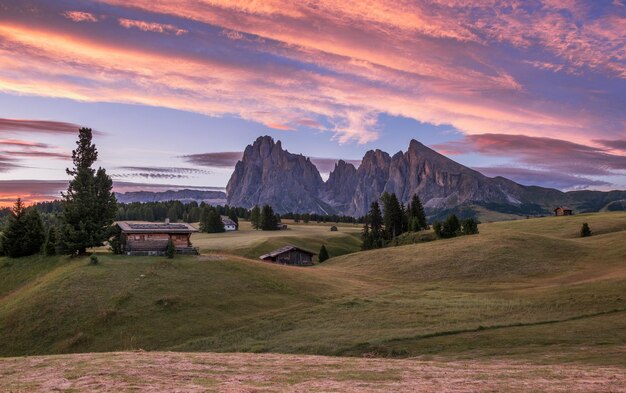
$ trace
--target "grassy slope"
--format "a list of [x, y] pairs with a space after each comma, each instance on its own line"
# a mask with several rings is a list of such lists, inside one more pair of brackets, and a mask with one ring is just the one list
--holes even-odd
[[[238, 255], [255, 257], [269, 248], [288, 241], [315, 250], [319, 244], [345, 243], [354, 250], [358, 228], [341, 228], [337, 234], [315, 225], [293, 227], [291, 231], [267, 233], [253, 231], [196, 238], [196, 244], [211, 254], [200, 257], [177, 257], [172, 263], [160, 258], [133, 258], [101, 256], [101, 266], [87, 267], [86, 260], [58, 261], [40, 257], [10, 262], [11, 266], [0, 268], [0, 337], [0, 353], [6, 355], [83, 351], [105, 351], [135, 348], [204, 351], [251, 351], [357, 355], [368, 353], [379, 355], [439, 355], [453, 358], [499, 356], [550, 362], [574, 361], [626, 365], [623, 355], [626, 329], [626, 212], [514, 221], [481, 225], [479, 235], [346, 255], [334, 258], [312, 268], [293, 268], [252, 261]], [[583, 240], [576, 235], [582, 222], [588, 222], [595, 234]]]
[[313, 252], [318, 253], [322, 244], [326, 245], [331, 256], [337, 256], [353, 252], [360, 248], [360, 237], [361, 227], [349, 224], [339, 225], [339, 229], [336, 233], [330, 231], [331, 224], [302, 223], [296, 224], [290, 221], [285, 221], [289, 229], [285, 231], [257, 231], [252, 229], [249, 222], [240, 222], [240, 231], [217, 234], [207, 234], [201, 233], [194, 235], [193, 241], [194, 245], [200, 248], [203, 253], [225, 253], [242, 256], [252, 259], [256, 259], [261, 255], [287, 244], [291, 244], [308, 249]]

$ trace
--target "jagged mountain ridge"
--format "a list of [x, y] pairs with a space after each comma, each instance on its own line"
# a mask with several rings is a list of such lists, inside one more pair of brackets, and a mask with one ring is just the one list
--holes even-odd
[[139, 202], [143, 203], [150, 202], [160, 202], [176, 200], [184, 203], [195, 202], [199, 203], [204, 202], [208, 204], [215, 205], [221, 204], [222, 205], [226, 203], [226, 194], [222, 191], [209, 191], [199, 190], [183, 189], [181, 190], [175, 190], [159, 191], [155, 192], [151, 191], [137, 191], [122, 193], [115, 193], [117, 201], [121, 203], [128, 203]]
[[416, 192], [429, 212], [444, 211], [475, 204], [520, 214], [544, 214], [557, 205], [586, 205], [588, 199], [593, 199], [596, 207], [619, 199], [626, 199], [626, 191], [616, 191], [612, 194], [600, 192], [573, 192], [565, 193], [559, 190], [534, 186], [524, 186], [502, 177], [491, 178], [464, 166], [446, 157], [415, 140], [411, 141], [406, 152], [400, 151], [392, 156], [380, 150], [367, 151], [359, 168], [342, 160], [337, 162], [327, 181], [323, 182], [317, 168], [307, 157], [283, 150], [280, 141], [276, 142], [269, 136], [263, 136], [247, 147], [242, 160], [238, 162], [226, 189], [230, 205], [248, 207], [268, 203], [279, 213], [295, 212], [304, 213], [334, 213], [355, 216], [364, 215], [372, 202], [378, 200], [383, 192], [395, 193], [401, 202], [406, 204]]

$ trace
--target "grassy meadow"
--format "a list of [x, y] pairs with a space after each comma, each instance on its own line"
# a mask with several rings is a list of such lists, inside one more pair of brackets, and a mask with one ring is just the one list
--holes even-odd
[[[0, 356], [119, 351], [135, 349], [204, 352], [262, 352], [350, 356], [408, 357], [451, 361], [508, 359], [539, 364], [574, 364], [626, 366], [626, 212], [615, 212], [481, 224], [480, 234], [358, 253], [360, 226], [341, 225], [338, 232], [330, 232], [328, 224], [291, 224], [288, 231], [262, 232], [243, 227], [238, 233], [196, 234], [192, 239], [203, 255], [178, 257], [170, 261], [162, 257], [127, 257], [100, 253], [98, 266], [89, 266], [86, 259], [33, 257], [16, 260], [0, 259]], [[258, 261], [258, 255], [285, 244], [294, 244], [316, 251], [325, 243], [332, 257], [325, 263], [306, 268], [273, 265]], [[578, 232], [582, 223], [587, 221], [595, 235], [580, 239]]]

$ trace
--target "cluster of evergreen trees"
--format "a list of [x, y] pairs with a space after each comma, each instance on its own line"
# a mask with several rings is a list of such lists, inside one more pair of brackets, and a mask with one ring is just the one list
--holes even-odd
[[35, 254], [41, 251], [45, 238], [45, 234], [42, 220], [37, 210], [33, 208], [26, 209], [19, 197], [11, 210], [4, 228], [0, 241], [0, 250], [1, 254], [11, 257], [16, 258]]
[[[208, 233], [218, 233], [225, 232], [225, 227], [221, 217], [220, 210], [216, 207], [206, 205], [203, 209], [199, 220], [200, 224], [200, 231]], [[238, 226], [238, 218], [236, 212], [237, 211], [233, 209], [228, 211], [230, 219]]]
[[248, 219], [250, 214], [250, 210], [239, 207], [231, 207], [227, 205], [223, 206], [220, 205], [214, 206], [209, 205], [204, 202], [198, 203], [194, 201], [184, 204], [179, 201], [163, 201], [161, 202], [147, 202], [143, 203], [137, 202], [125, 204], [118, 204], [116, 220], [121, 221], [137, 221], [162, 222], [167, 218], [172, 222], [176, 222], [181, 221], [189, 223], [200, 222], [202, 215], [208, 207], [213, 208], [219, 216], [227, 216], [235, 221], [233, 217]]
[[266, 231], [269, 230], [276, 230], [280, 229], [279, 225], [281, 221], [281, 216], [275, 213], [270, 205], [266, 204], [262, 208], [256, 205], [251, 209], [250, 214], [250, 221], [253, 229]]
[[407, 232], [416, 232], [421, 230], [428, 229], [428, 225], [423, 206], [417, 194], [413, 196], [412, 200], [407, 207], [400, 203], [396, 195], [385, 192], [380, 199], [383, 205], [382, 210], [380, 205], [377, 201], [372, 203], [369, 213], [364, 218], [364, 227], [362, 235], [363, 242], [361, 248], [365, 250], [383, 247], [396, 237]]
[[433, 229], [438, 237], [443, 238], [450, 238], [462, 235], [467, 235], [478, 234], [478, 221], [472, 217], [461, 221], [455, 214], [451, 215], [443, 222], [436, 221], [433, 225]]
[[351, 216], [337, 215], [325, 215], [313, 213], [312, 214], [306, 213], [302, 214], [298, 213], [287, 213], [281, 215], [281, 218], [286, 219], [293, 219], [297, 223], [301, 222], [306, 223], [312, 222], [323, 223], [331, 222], [338, 223], [363, 223], [364, 219], [362, 218], [356, 218]]
[[117, 202], [112, 191], [112, 181], [103, 168], [93, 169], [98, 156], [96, 147], [92, 142], [92, 130], [88, 128], [80, 128], [78, 138], [77, 147], [72, 153], [74, 167], [65, 171], [72, 177], [67, 190], [63, 195], [63, 201], [40, 205], [44, 209], [53, 210], [63, 208], [58, 219], [50, 220], [47, 237], [44, 224], [37, 208], [25, 209], [19, 198], [8, 218], [0, 239], [2, 244], [0, 248], [5, 255], [16, 257], [31, 255], [44, 251], [48, 254], [58, 253], [69, 255], [78, 255], [85, 254], [88, 248], [102, 246], [109, 237], [111, 228], [117, 209]]

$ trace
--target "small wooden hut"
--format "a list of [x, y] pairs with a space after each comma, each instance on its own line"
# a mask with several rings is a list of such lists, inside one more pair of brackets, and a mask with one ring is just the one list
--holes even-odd
[[573, 210], [569, 208], [565, 207], [558, 207], [554, 209], [555, 216], [568, 216], [573, 215]]
[[313, 265], [313, 256], [317, 254], [292, 245], [289, 245], [275, 250], [267, 254], [263, 255], [258, 259], [265, 261], [281, 264], [301, 266], [308, 266]]
[[177, 253], [182, 254], [197, 254], [197, 250], [192, 245], [190, 238], [192, 233], [199, 231], [188, 223], [151, 223], [123, 221], [115, 223], [121, 231], [120, 238], [122, 252], [128, 255], [164, 255], [170, 240], [173, 242]]

